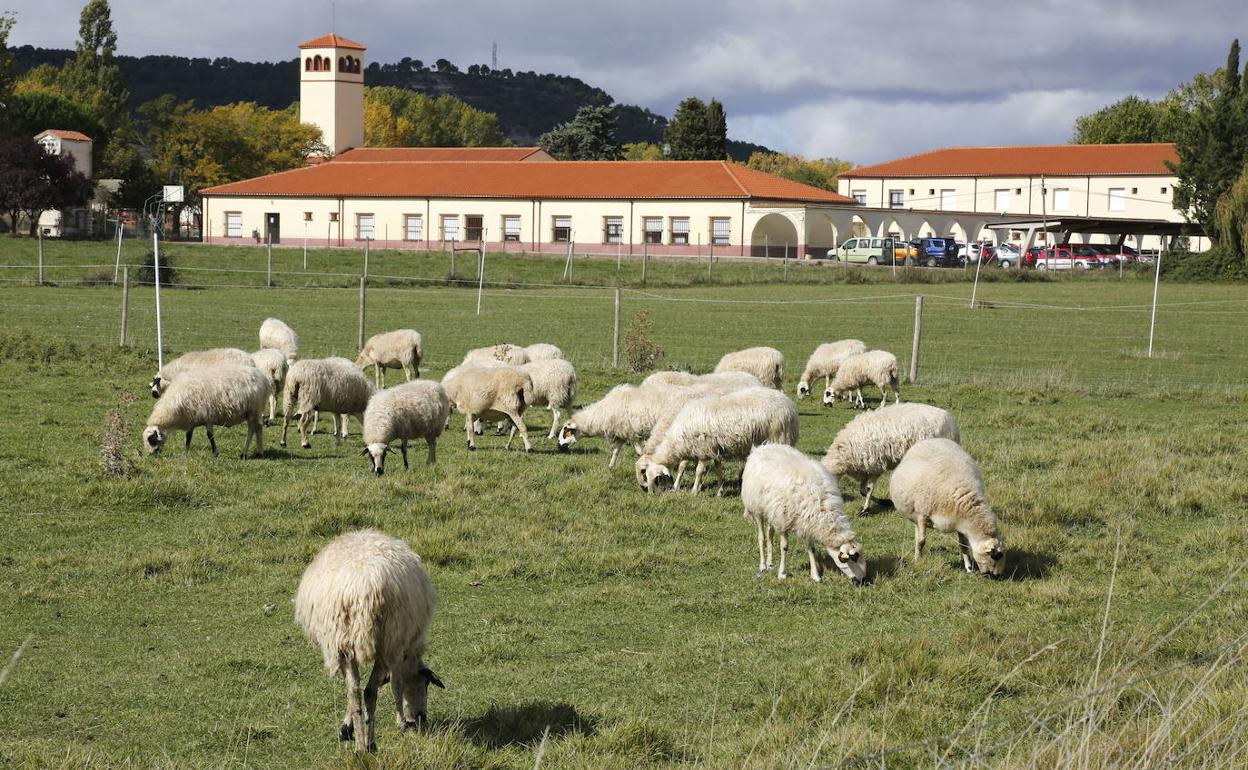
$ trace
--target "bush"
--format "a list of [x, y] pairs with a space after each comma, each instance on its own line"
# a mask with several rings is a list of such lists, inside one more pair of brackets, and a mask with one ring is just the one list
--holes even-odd
[[1182, 281], [1241, 281], [1248, 280], [1248, 267], [1241, 256], [1222, 246], [1218, 246], [1203, 252], [1189, 252], [1181, 248], [1167, 250], [1162, 256], [1161, 275], [1169, 280]]
[[664, 349], [651, 339], [653, 323], [650, 318], [648, 310], [643, 309], [639, 311], [624, 332], [623, 345], [625, 359], [631, 371], [635, 373], [647, 372], [653, 370], [658, 361], [666, 355]]
[[[160, 274], [162, 286], [181, 284], [181, 278], [176, 268], [168, 255], [162, 254], [160, 258]], [[144, 263], [138, 270], [136, 274], [136, 284], [151, 286], [155, 284], [155, 262], [154, 253], [149, 251], [145, 257]]]

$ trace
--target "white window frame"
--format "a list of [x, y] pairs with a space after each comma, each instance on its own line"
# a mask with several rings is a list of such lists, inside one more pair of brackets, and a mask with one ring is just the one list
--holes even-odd
[[[374, 213], [356, 213], [356, 240], [360, 241], [369, 240], [376, 240], [376, 221]], [[367, 226], [365, 223], [367, 219]]]
[[423, 215], [418, 214], [406, 214], [404, 217], [404, 240], [409, 241], [424, 241]]
[[[455, 214], [440, 214], [441, 240], [444, 241], [458, 242], [460, 238], [460, 228], [459, 215]], [[450, 229], [450, 237], [448, 237], [448, 222], [451, 226]]]
[[889, 193], [888, 208], [905, 208], [905, 189], [891, 189], [887, 192]]
[[643, 232], [645, 242], [652, 244], [663, 244], [663, 218], [661, 217], [643, 217]]
[[993, 212], [999, 212], [1008, 211], [1012, 206], [1013, 190], [1006, 188], [1004, 189], [994, 189], [994, 199]]
[[503, 241], [508, 242], [519, 242], [521, 238], [522, 219], [520, 215], [504, 215], [502, 218], [502, 225]]
[[866, 205], [867, 201], [867, 190], [851, 190], [851, 196], [858, 205]]
[[945, 211], [956, 210], [956, 189], [939, 189], [939, 210]]
[[242, 212], [238, 211], [227, 211], [225, 214], [225, 237], [242, 237]]
[[688, 217], [670, 217], [670, 243], [676, 245], [688, 245], [690, 242], [690, 221]]
[[603, 245], [615, 245], [623, 243], [623, 236], [624, 218], [621, 216], [605, 216], [603, 219]]
[[1058, 212], [1063, 212], [1070, 211], [1070, 188], [1054, 188], [1053, 211]]
[[711, 217], [710, 222], [711, 245], [724, 246], [730, 245], [731, 241], [731, 218], [727, 217]]
[[[569, 243], [572, 239], [572, 216], [557, 215], [552, 217], [552, 228], [551, 237], [553, 243]], [[560, 237], [560, 230], [566, 230], [564, 237]]]
[[1107, 191], [1107, 210], [1111, 212], [1122, 212], [1126, 211], [1126, 188], [1109, 188]]

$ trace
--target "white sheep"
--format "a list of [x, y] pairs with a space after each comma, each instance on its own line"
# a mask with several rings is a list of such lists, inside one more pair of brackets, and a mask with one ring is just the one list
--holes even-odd
[[578, 382], [577, 372], [570, 362], [557, 358], [533, 360], [517, 368], [530, 376], [533, 383], [533, 399], [527, 406], [547, 406], [552, 413], [552, 422], [547, 438], [554, 438], [562, 413], [570, 414], [576, 398]]
[[[465, 418], [465, 429], [469, 450], [475, 450], [474, 425], [475, 420], [498, 421], [509, 420], [522, 437], [526, 452], [531, 452], [532, 448], [522, 416], [527, 406], [533, 399], [533, 381], [529, 375], [514, 366], [478, 365], [470, 362], [454, 368], [443, 377], [442, 385], [451, 403]], [[510, 437], [507, 446], [511, 445]]]
[[167, 441], [169, 430], [183, 430], [187, 433], [185, 446], [189, 448], [193, 431], [198, 426], [205, 426], [213, 457], [217, 456], [214, 426], [229, 427], [247, 422], [248, 434], [240, 457], [245, 459], [254, 435], [257, 457], [263, 452], [261, 420], [269, 393], [268, 378], [255, 366], [223, 365], [183, 373], [169, 387], [153, 409], [143, 433], [144, 446], [149, 454], [157, 453]]
[[714, 370], [715, 373], [734, 371], [747, 372], [756, 376], [766, 386], [781, 389], [784, 373], [784, 356], [779, 350], [769, 347], [755, 347], [726, 354], [720, 359]]
[[780, 559], [777, 577], [785, 580], [789, 534], [795, 534], [807, 538], [811, 580], [821, 581], [821, 571], [815, 547], [822, 548], [841, 571], [860, 586], [866, 577], [866, 558], [845, 513], [835, 478], [821, 465], [793, 447], [780, 444], [764, 444], [753, 449], [746, 462], [742, 476], [741, 496], [745, 518], [754, 522], [757, 530], [759, 557], [758, 577], [771, 570], [773, 532], [780, 532]]
[[[401, 731], [419, 728], [426, 720], [428, 685], [445, 686], [424, 662], [428, 633], [436, 605], [436, 592], [419, 558], [406, 543], [373, 530], [359, 530], [340, 535], [323, 548], [305, 570], [294, 598], [296, 620], [313, 646], [319, 649], [329, 676], [345, 675], [348, 707], [338, 733], [339, 741], [354, 740], [357, 751], [375, 752], [375, 713], [378, 691], [388, 677], [395, 697], [396, 719]], [[361, 667], [372, 660], [373, 666], [366, 684], [361, 688]]]
[[698, 375], [683, 371], [657, 371], [646, 377], [641, 383], [641, 387], [656, 385], [692, 386], [702, 384], [734, 384], [740, 387], [763, 386], [762, 381], [756, 376], [747, 372], [737, 371], [729, 371]]
[[309, 432], [314, 412], [326, 411], [331, 413], [336, 444], [341, 444], [348, 434], [348, 416], [355, 416], [362, 421], [364, 412], [376, 387], [351, 360], [333, 357], [322, 359], [301, 359], [289, 367], [286, 380], [283, 405], [284, 413], [281, 446], [286, 447], [288, 429], [291, 417], [297, 414], [302, 448], [310, 448]]
[[978, 465], [958, 443], [945, 438], [933, 438], [918, 442], [908, 450], [891, 477], [891, 496], [897, 510], [915, 525], [915, 560], [920, 559], [925, 542], [926, 528], [931, 526], [942, 532], [956, 532], [964, 567], [968, 573], [979, 571], [988, 576], [998, 577], [1004, 573], [1004, 543], [999, 531], [996, 516], [987, 503], [984, 482]]
[[450, 409], [447, 395], [439, 383], [431, 381], [412, 381], [376, 393], [370, 400], [364, 413], [362, 434], [365, 445], [364, 454], [369, 457], [376, 475], [383, 475], [385, 455], [390, 452], [390, 442], [398, 439], [405, 469], [409, 468], [407, 448], [409, 440], [423, 438], [428, 447], [427, 464], [432, 466], [436, 461], [436, 444], [449, 419]]
[[270, 382], [269, 411], [266, 424], [271, 424], [275, 419], [275, 413], [277, 401], [277, 394], [283, 390], [288, 364], [285, 354], [279, 350], [271, 348], [265, 348], [251, 354], [252, 363], [264, 373]]
[[717, 494], [722, 496], [724, 485], [722, 460], [745, 459], [754, 447], [764, 443], [796, 444], [799, 436], [799, 420], [796, 404], [786, 395], [776, 390], [764, 387], [754, 387], [692, 400], [682, 408], [652, 454], [650, 463], [646, 470], [646, 486], [651, 493], [657, 489], [657, 481], [662, 478], [671, 479], [670, 466], [683, 460], [699, 460], [699, 467], [695, 474], [692, 491], [696, 495], [701, 489], [701, 472], [706, 462], [715, 462], [719, 484]]
[[615, 387], [601, 399], [575, 412], [569, 421], [560, 428], [558, 435], [559, 451], [568, 451], [580, 436], [601, 436], [613, 447], [607, 467], [614, 467], [620, 450], [626, 444], [632, 445], [640, 456], [643, 444], [651, 434], [655, 425], [673, 399], [681, 398], [688, 388], [679, 386], [656, 384], [641, 387], [624, 384]]
[[842, 361], [841, 365], [824, 393], [823, 402], [825, 406], [833, 406], [838, 395], [843, 394], [854, 406], [865, 407], [861, 389], [863, 385], [873, 384], [881, 390], [880, 408], [887, 404], [888, 390], [892, 389], [897, 404], [900, 400], [898, 365], [895, 355], [886, 351], [876, 350], [851, 356]]
[[866, 343], [856, 339], [845, 339], [834, 342], [820, 344], [808, 359], [799, 383], [797, 393], [800, 400], [810, 394], [812, 382], [823, 376], [825, 392], [830, 384], [831, 377], [836, 374], [842, 362], [848, 357], [866, 352]]
[[561, 349], [553, 344], [545, 343], [537, 343], [524, 347], [523, 349], [530, 362], [551, 359], [562, 359], [566, 360], [566, 357]]
[[259, 330], [259, 340], [260, 348], [271, 348], [280, 350], [285, 354], [288, 364], [292, 364], [298, 358], [299, 348], [299, 338], [295, 331], [283, 321], [275, 318], [268, 318], [262, 324]]
[[250, 354], [243, 350], [235, 348], [217, 348], [199, 351], [190, 351], [164, 364], [154, 377], [149, 386], [153, 398], [159, 398], [166, 388], [180, 376], [191, 371], [223, 365], [253, 366], [254, 362]]
[[470, 350], [465, 355], [463, 363], [495, 360], [513, 366], [519, 366], [529, 362], [529, 356], [524, 348], [506, 343], [501, 343], [492, 346]]
[[374, 335], [367, 340], [355, 362], [361, 369], [374, 368], [374, 382], [377, 388], [384, 387], [385, 368], [402, 369], [407, 381], [420, 377], [419, 366], [424, 354], [422, 337], [419, 332], [412, 329], [402, 329]]
[[912, 445], [922, 440], [939, 437], [961, 442], [959, 423], [946, 410], [922, 403], [893, 404], [881, 409], [864, 413], [854, 418], [837, 434], [822, 460], [823, 464], [837, 477], [848, 476], [858, 481], [863, 500], [863, 513], [868, 509], [875, 483], [879, 476], [893, 469]]

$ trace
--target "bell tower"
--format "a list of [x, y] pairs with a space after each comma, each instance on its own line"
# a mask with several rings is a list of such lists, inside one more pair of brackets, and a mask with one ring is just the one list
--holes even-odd
[[329, 34], [301, 44], [299, 64], [301, 75], [300, 100], [300, 122], [318, 126], [322, 132], [324, 144], [335, 154], [364, 145], [364, 116], [363, 45], [334, 34]]

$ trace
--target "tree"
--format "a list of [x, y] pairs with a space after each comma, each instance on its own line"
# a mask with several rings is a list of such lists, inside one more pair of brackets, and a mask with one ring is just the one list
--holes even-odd
[[45, 210], [64, 209], [85, 206], [90, 199], [94, 189], [94, 182], [75, 170], [72, 156], [50, 154], [30, 137], [18, 136], [0, 140], [0, 211], [8, 215], [12, 232], [17, 234], [23, 214], [27, 218], [30, 234], [34, 234], [40, 217]]
[[1078, 144], [1099, 144], [1144, 143], [1172, 141], [1173, 137], [1164, 135], [1159, 104], [1131, 95], [1094, 113], [1077, 118], [1072, 142]]
[[1241, 174], [1228, 190], [1219, 198], [1215, 208], [1215, 218], [1221, 245], [1230, 251], [1242, 261], [1248, 262], [1248, 165], [1245, 165]]
[[622, 146], [622, 159], [633, 161], [659, 161], [667, 159], [663, 147], [657, 144], [642, 142], [635, 143], [627, 143]]
[[539, 146], [553, 156], [561, 160], [619, 160], [622, 156], [622, 149], [615, 139], [616, 121], [612, 108], [606, 106], [582, 106], [572, 120], [556, 127], [539, 138]]
[[713, 98], [709, 105], [694, 97], [688, 97], [679, 104], [664, 132], [664, 141], [668, 146], [669, 156], [676, 160], [723, 160], [726, 156], [726, 117], [722, 104]]
[[132, 145], [138, 138], [128, 109], [129, 89], [116, 56], [117, 36], [113, 28], [109, 3], [105, 0], [88, 0], [80, 15], [80, 30], [74, 58], [66, 62], [59, 80], [61, 91], [97, 119], [103, 130], [103, 136], [95, 136], [99, 176], [117, 176], [132, 165], [136, 156]]
[[854, 167], [852, 163], [833, 158], [810, 160], [799, 155], [778, 153], [754, 152], [745, 164], [750, 168], [805, 184], [832, 191], [837, 190], [837, 176]]
[[[1239, 67], [1240, 48], [1236, 39], [1231, 46], [1216, 96], [1210, 101], [1200, 104], [1176, 141], [1179, 163], [1169, 165], [1178, 178], [1174, 193], [1174, 203], [1192, 221], [1199, 223], [1211, 238], [1216, 240], [1218, 229], [1214, 214], [1218, 202], [1230, 189], [1242, 172], [1248, 152], [1248, 98], [1242, 85]], [[1248, 70], [1242, 77], [1248, 80]]]
[[11, 13], [0, 13], [0, 102], [7, 105], [12, 95], [15, 83], [14, 57], [8, 49], [8, 39], [16, 20]]
[[458, 146], [469, 147], [506, 146], [510, 144], [499, 127], [496, 116], [473, 108], [457, 98], [447, 95], [432, 97], [406, 89], [390, 87], [367, 88], [365, 99], [365, 145], [375, 147], [429, 146]]

